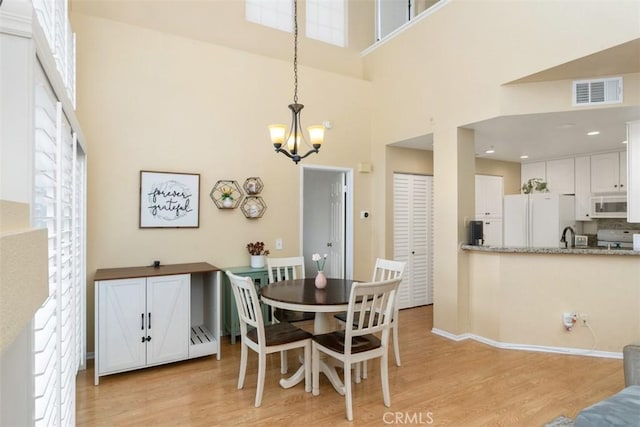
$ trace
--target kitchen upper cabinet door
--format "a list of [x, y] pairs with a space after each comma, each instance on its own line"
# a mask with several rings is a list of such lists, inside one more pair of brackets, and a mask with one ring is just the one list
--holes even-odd
[[624, 151], [619, 153], [619, 187], [620, 191], [627, 191], [627, 153], [628, 152]]
[[590, 221], [590, 203], [591, 189], [590, 172], [591, 160], [589, 156], [575, 157], [575, 210], [576, 220], [581, 221]]
[[99, 295], [98, 314], [98, 364], [97, 368], [101, 374], [131, 369], [144, 366], [146, 362], [146, 344], [143, 338], [146, 336], [145, 320], [146, 316], [145, 291], [145, 278], [111, 280], [100, 282], [97, 287]]
[[528, 163], [521, 165], [521, 186], [529, 180], [529, 179], [536, 178], [546, 181], [547, 180], [546, 169], [546, 162], [542, 162]]
[[188, 358], [190, 335], [190, 318], [189, 314], [190, 294], [190, 275], [156, 276], [147, 278], [147, 315], [146, 319], [147, 335], [150, 339], [147, 344], [147, 365], [169, 362]]
[[546, 179], [549, 191], [560, 194], [575, 194], [575, 186], [574, 182], [575, 178], [575, 167], [573, 158], [563, 159], [551, 160], [546, 162]]
[[[595, 193], [602, 192], [608, 192], [627, 191], [624, 186], [620, 191], [620, 156], [618, 152], [610, 152], [591, 156], [591, 191]], [[626, 176], [626, 169], [625, 171], [625, 178]]]
[[492, 218], [502, 218], [503, 187], [503, 177], [499, 176], [481, 175], [475, 175], [475, 215], [477, 219]]

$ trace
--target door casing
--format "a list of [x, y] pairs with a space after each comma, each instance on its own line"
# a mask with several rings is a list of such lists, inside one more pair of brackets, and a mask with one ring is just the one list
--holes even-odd
[[[353, 278], [353, 169], [312, 165], [303, 165], [300, 169], [300, 240], [300, 247], [306, 259], [305, 263], [309, 264], [311, 253], [320, 252], [320, 248], [305, 248], [304, 236], [306, 227], [314, 226], [311, 224], [305, 224], [305, 172], [310, 171], [325, 171], [329, 174], [343, 175], [345, 184], [345, 195], [342, 215], [344, 215], [343, 251], [342, 258], [344, 260], [343, 277], [348, 278]], [[321, 203], [330, 203], [329, 197], [319, 200], [316, 194], [312, 199]], [[312, 270], [307, 269], [307, 277], [315, 273], [315, 266]], [[328, 235], [331, 230], [326, 230]]]

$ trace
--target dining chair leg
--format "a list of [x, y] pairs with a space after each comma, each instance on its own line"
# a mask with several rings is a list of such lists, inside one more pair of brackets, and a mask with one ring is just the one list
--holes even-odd
[[316, 346], [316, 342], [312, 342], [312, 394], [315, 396], [319, 395], [319, 351]]
[[384, 403], [386, 407], [390, 407], [390, 396], [388, 374], [388, 354], [386, 353], [382, 355], [380, 362], [381, 370], [381, 381], [383, 396]]
[[288, 371], [288, 367], [287, 352], [288, 351], [284, 350], [280, 352], [281, 366], [281, 374], [286, 374]]
[[237, 388], [242, 389], [244, 385], [245, 375], [246, 375], [247, 359], [248, 347], [242, 341], [241, 346], [241, 355], [239, 375]]
[[305, 380], [305, 392], [311, 392], [312, 386], [312, 380], [311, 375], [312, 377], [311, 358], [311, 343], [304, 347], [304, 358]]
[[345, 359], [344, 366], [344, 386], [345, 394], [346, 412], [346, 416], [349, 421], [353, 421], [352, 396], [351, 372], [352, 364]]
[[255, 401], [255, 407], [260, 407], [264, 388], [266, 365], [266, 354], [258, 354], [258, 374], [257, 387]]
[[367, 379], [367, 362], [366, 360], [362, 362], [362, 377], [363, 379]]
[[361, 381], [361, 363], [356, 363], [355, 366], [355, 377], [354, 379], [355, 383], [359, 384]]
[[[397, 367], [401, 366], [398, 335], [398, 328], [395, 322], [392, 326], [393, 337], [394, 349], [395, 361]], [[397, 317], [394, 321], [394, 322], [397, 321]]]

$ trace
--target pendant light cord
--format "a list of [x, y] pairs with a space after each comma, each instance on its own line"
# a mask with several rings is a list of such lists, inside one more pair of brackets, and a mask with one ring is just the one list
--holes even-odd
[[298, 79], [297, 62], [298, 40], [298, 33], [297, 10], [297, 0], [294, 0], [294, 10], [293, 8], [294, 16], [294, 59], [293, 63], [294, 67], [294, 104], [298, 104]]

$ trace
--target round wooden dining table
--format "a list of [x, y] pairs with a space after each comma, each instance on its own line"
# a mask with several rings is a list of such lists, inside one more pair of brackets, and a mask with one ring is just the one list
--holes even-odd
[[[260, 289], [262, 301], [266, 304], [274, 307], [289, 310], [315, 313], [314, 328], [314, 334], [320, 334], [332, 331], [335, 323], [332, 319], [335, 313], [347, 311], [352, 284], [357, 281], [350, 279], [327, 278], [326, 288], [320, 289], [315, 288], [315, 278], [306, 278], [275, 282]], [[333, 366], [321, 360], [320, 366], [322, 371], [340, 394], [344, 394], [344, 386]], [[281, 387], [288, 388], [294, 386], [304, 379], [304, 366], [301, 366], [291, 377], [280, 381]]]

